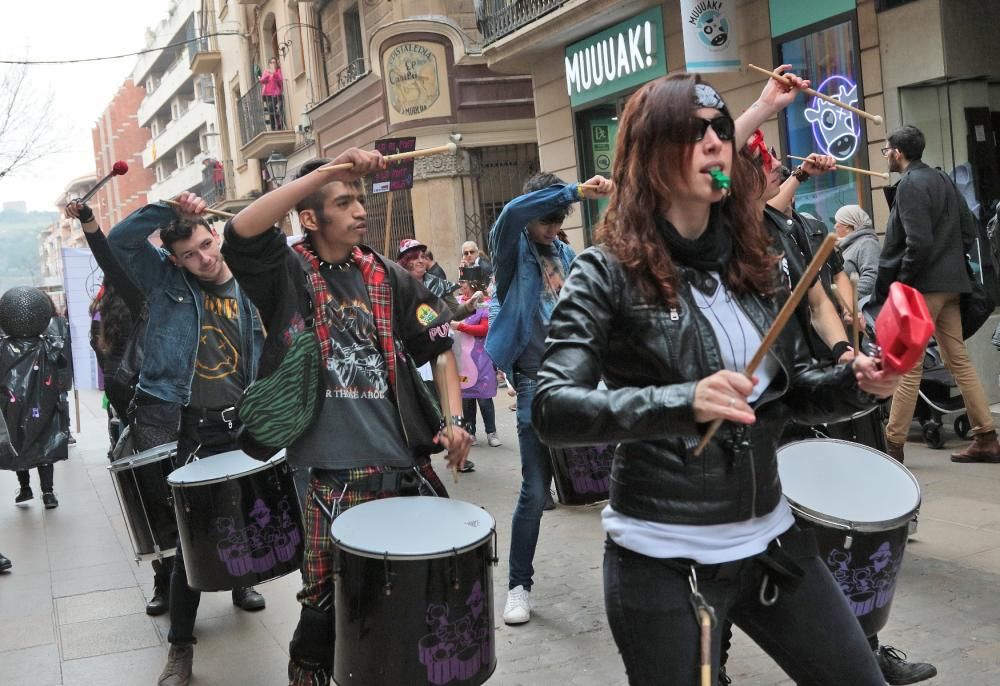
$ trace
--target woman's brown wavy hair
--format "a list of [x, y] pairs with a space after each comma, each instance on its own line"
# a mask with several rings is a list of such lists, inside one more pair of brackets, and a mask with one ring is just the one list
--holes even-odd
[[[630, 98], [622, 114], [617, 137], [613, 178], [615, 186], [603, 219], [596, 232], [596, 240], [620, 260], [633, 281], [637, 283], [646, 297], [676, 306], [680, 274], [655, 223], [656, 216], [664, 216], [670, 206], [672, 190], [668, 181], [670, 169], [678, 172], [686, 168], [693, 154], [693, 144], [675, 143], [671, 139], [686, 138], [682, 132], [691, 127], [695, 101], [695, 85], [703, 82], [699, 74], [679, 73], [649, 82]], [[730, 195], [722, 204], [722, 215], [733, 236], [734, 248], [728, 271], [724, 278], [729, 289], [735, 292], [773, 293], [775, 287], [774, 270], [776, 258], [768, 252], [770, 238], [763, 227], [759, 200], [763, 190], [762, 177], [750, 161], [734, 150]]]

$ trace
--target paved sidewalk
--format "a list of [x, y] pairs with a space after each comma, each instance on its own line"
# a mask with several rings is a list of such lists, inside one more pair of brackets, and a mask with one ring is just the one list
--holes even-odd
[[[0, 577], [0, 686], [153, 685], [166, 657], [167, 619], [146, 617], [143, 610], [153, 579], [148, 563], [136, 566], [107, 469], [105, 427], [97, 393], [81, 392], [82, 431], [68, 461], [57, 464], [55, 479], [61, 507], [45, 512], [38, 496], [26, 509], [13, 506], [16, 480], [12, 472], [0, 472], [0, 550], [13, 560], [13, 571]], [[1000, 465], [956, 465], [948, 462], [948, 450], [964, 443], [948, 431], [948, 448], [937, 452], [909, 443], [906, 460], [925, 489], [918, 536], [909, 543], [890, 623], [881, 638], [917, 659], [936, 663], [941, 675], [930, 684], [996, 685], [1000, 681], [1000, 505]], [[497, 620], [498, 670], [489, 683], [504, 686], [526, 685], [597, 686], [625, 684], [624, 671], [608, 630], [603, 607], [599, 507], [561, 508], [544, 515], [536, 566], [535, 613], [529, 625], [508, 628]], [[204, 594], [198, 619], [193, 685], [202, 686], [281, 686], [285, 681], [287, 645], [298, 617], [297, 573], [260, 586], [268, 609], [251, 615], [233, 607], [228, 593]], [[502, 394], [496, 400], [502, 448], [474, 447], [477, 471], [450, 488], [453, 496], [484, 506], [497, 518], [502, 560], [494, 575], [496, 611], [498, 618], [506, 595], [506, 553], [511, 514], [519, 485], [519, 464], [513, 414], [505, 409], [510, 400]], [[761, 686], [792, 683], [750, 641], [738, 634], [729, 669], [736, 684]]]

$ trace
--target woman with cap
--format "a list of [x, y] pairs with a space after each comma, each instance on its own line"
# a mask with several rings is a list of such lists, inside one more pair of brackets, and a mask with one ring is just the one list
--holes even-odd
[[[609, 623], [632, 685], [692, 684], [704, 665], [717, 679], [721, 624], [730, 619], [763, 648], [795, 682], [822, 685], [882, 686], [884, 682], [862, 630], [816, 548], [810, 532], [798, 531], [778, 477], [776, 447], [784, 425], [792, 420], [810, 423], [843, 419], [892, 393], [896, 379], [879, 370], [875, 360], [860, 355], [851, 363], [821, 368], [809, 356], [799, 326], [786, 326], [751, 379], [743, 374], [788, 294], [758, 208], [761, 180], [744, 157], [734, 154], [735, 125], [721, 96], [697, 75], [681, 73], [650, 81], [630, 98], [620, 118], [612, 195], [594, 246], [577, 256], [552, 315], [532, 418], [540, 437], [552, 446], [569, 447], [604, 442], [617, 443], [609, 503], [602, 516], [605, 531], [604, 588]], [[724, 423], [699, 456], [692, 451], [714, 419]], [[731, 178], [731, 189], [720, 188], [719, 173]], [[711, 614], [711, 629], [701, 622]]]
[[848, 276], [858, 273], [858, 298], [868, 296], [873, 292], [878, 272], [878, 265], [881, 247], [872, 224], [872, 220], [866, 211], [858, 205], [845, 205], [836, 212], [834, 228], [838, 239], [838, 246], [844, 261], [844, 269]]

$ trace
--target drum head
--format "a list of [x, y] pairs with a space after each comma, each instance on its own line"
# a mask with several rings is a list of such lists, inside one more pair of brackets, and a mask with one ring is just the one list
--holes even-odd
[[821, 523], [830, 522], [858, 531], [881, 531], [893, 528], [910, 519], [919, 508], [921, 499], [919, 484], [904, 466], [881, 452], [860, 444], [832, 439], [802, 440], [785, 445], [777, 451], [778, 469], [784, 495], [798, 513]]
[[168, 483], [173, 486], [185, 486], [204, 485], [216, 482], [223, 481], [270, 468], [286, 458], [283, 449], [265, 463], [251, 457], [242, 451], [235, 450], [195, 460], [173, 471], [168, 477]]
[[390, 498], [367, 502], [349, 509], [334, 520], [331, 527], [331, 535], [337, 546], [349, 552], [368, 557], [399, 559], [430, 559], [474, 548], [493, 533], [495, 522], [492, 516], [480, 507], [459, 500], [422, 496]]
[[111, 472], [117, 472], [124, 469], [133, 469], [171, 456], [176, 453], [177, 442], [170, 442], [133, 455], [126, 456], [114, 461], [108, 468]]

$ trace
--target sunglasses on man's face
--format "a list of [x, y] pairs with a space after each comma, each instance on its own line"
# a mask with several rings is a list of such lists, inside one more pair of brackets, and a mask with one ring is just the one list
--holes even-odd
[[711, 128], [716, 134], [720, 141], [733, 141], [735, 134], [735, 125], [733, 119], [726, 115], [721, 115], [710, 119], [694, 118], [692, 124], [692, 138], [689, 142], [697, 142], [703, 140], [708, 129]]

